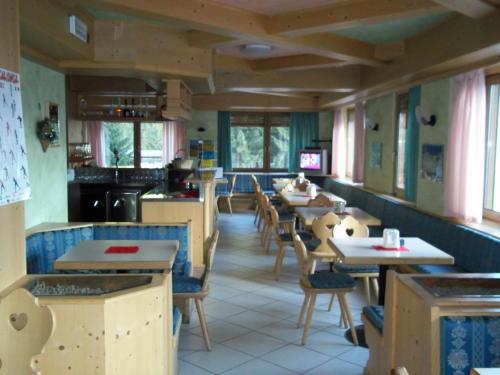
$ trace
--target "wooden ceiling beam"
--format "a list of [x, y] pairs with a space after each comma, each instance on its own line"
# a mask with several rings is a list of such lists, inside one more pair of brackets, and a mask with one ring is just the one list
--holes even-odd
[[290, 111], [318, 111], [317, 100], [315, 97], [291, 97], [259, 94], [255, 93], [221, 93], [212, 95], [193, 95], [192, 100], [193, 110], [210, 110], [251, 111], [273, 111], [277, 112]]
[[380, 69], [374, 69], [366, 67], [361, 67], [361, 89], [352, 95], [347, 95], [343, 98], [331, 101], [321, 101], [321, 108], [340, 106], [398, 89], [475, 69], [482, 68], [492, 65], [500, 60], [500, 12], [479, 21], [464, 17], [455, 17], [444, 23], [406, 42], [406, 52], [404, 56], [385, 67]]
[[293, 92], [351, 92], [359, 88], [359, 67], [352, 66], [332, 69], [320, 69], [304, 71], [299, 74], [292, 72], [271, 72], [244, 74], [240, 72], [236, 73], [222, 73], [216, 74], [215, 80], [217, 92], [254, 91]]
[[430, 0], [354, 0], [311, 10], [290, 12], [271, 17], [267, 22], [267, 29], [270, 33], [293, 36], [304, 35], [322, 32], [334, 31], [347, 28], [411, 17], [432, 14], [444, 10], [441, 6]]
[[250, 63], [252, 67], [253, 71], [259, 72], [272, 71], [293, 71], [322, 68], [335, 67], [341, 67], [346, 65], [346, 63], [340, 60], [332, 59], [315, 55], [295, 55], [289, 56], [264, 59], [252, 60]]
[[292, 49], [301, 49], [306, 53], [373, 66], [380, 66], [384, 64], [375, 58], [375, 47], [371, 44], [352, 39], [331, 34], [319, 34], [312, 36], [288, 38], [282, 36], [269, 34], [266, 28], [266, 16], [221, 5], [209, 0], [192, 0], [188, 1], [170, 0], [60, 0], [71, 5], [78, 4], [83, 7], [92, 6], [98, 9], [110, 10], [135, 16], [140, 16], [163, 21], [174, 21], [193, 29], [220, 35], [225, 37], [244, 41], [265, 43], [275, 46]]
[[210, 49], [222, 44], [226, 44], [236, 40], [234, 38], [228, 37], [222, 35], [210, 33], [194, 30], [187, 32], [188, 37], [188, 41], [190, 45], [194, 47], [205, 48]]
[[460, 13], [468, 17], [477, 19], [485, 17], [499, 10], [490, 2], [479, 0], [432, 0], [436, 3], [456, 12]]

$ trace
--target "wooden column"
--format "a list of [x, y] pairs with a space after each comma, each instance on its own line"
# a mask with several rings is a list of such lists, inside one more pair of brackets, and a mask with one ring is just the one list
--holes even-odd
[[[24, 203], [17, 203], [5, 206], [0, 206], [0, 291], [26, 273], [25, 235], [24, 226]], [[0, 67], [6, 69], [16, 72], [20, 72], [20, 46], [19, 23], [19, 13], [18, 0], [0, 0]]]

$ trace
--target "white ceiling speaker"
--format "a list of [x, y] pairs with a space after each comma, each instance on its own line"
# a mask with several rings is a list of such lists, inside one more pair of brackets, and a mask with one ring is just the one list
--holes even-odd
[[436, 115], [432, 114], [427, 111], [421, 106], [420, 105], [415, 108], [415, 113], [418, 123], [422, 126], [431, 126], [431, 127], [435, 126], [437, 122], [437, 118]]
[[264, 44], [248, 44], [240, 46], [241, 50], [246, 56], [251, 57], [264, 57], [269, 55], [273, 50], [273, 46], [268, 45]]
[[366, 118], [365, 121], [365, 126], [366, 128], [374, 131], [378, 131], [379, 129], [379, 124], [375, 121], [369, 118]]

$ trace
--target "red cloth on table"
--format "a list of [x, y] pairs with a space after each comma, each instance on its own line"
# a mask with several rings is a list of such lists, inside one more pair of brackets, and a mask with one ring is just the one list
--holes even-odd
[[402, 246], [398, 248], [387, 248], [382, 245], [373, 245], [372, 248], [378, 251], [409, 251], [409, 249], [404, 246]]
[[137, 253], [139, 250], [139, 246], [111, 246], [106, 249], [105, 253], [108, 254], [128, 254]]

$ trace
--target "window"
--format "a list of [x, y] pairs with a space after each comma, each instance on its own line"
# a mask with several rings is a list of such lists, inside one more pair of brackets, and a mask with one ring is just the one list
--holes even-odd
[[287, 170], [289, 163], [289, 114], [271, 113], [233, 113], [231, 116], [231, 145], [232, 165], [234, 170], [261, 170], [265, 171], [274, 170]]
[[496, 219], [500, 219], [500, 128], [500, 76], [493, 76], [488, 79], [488, 100], [487, 123], [486, 146], [485, 195], [484, 205], [485, 211], [485, 217]]
[[104, 167], [114, 167], [116, 160], [114, 153], [116, 149], [119, 160], [117, 165], [121, 167], [134, 168], [134, 123], [108, 122], [104, 122], [103, 125], [104, 146], [103, 155]]
[[355, 135], [355, 112], [354, 108], [347, 109], [346, 141], [346, 176], [352, 178], [353, 176], [354, 163]]
[[396, 195], [404, 195], [405, 183], [405, 174], [406, 170], [405, 161], [406, 137], [408, 113], [408, 93], [404, 93], [397, 96], [397, 117], [396, 140], [396, 155], [395, 178], [394, 182]]
[[141, 168], [161, 168], [164, 166], [163, 157], [163, 138], [164, 124], [160, 122], [154, 123], [141, 123], [140, 128], [140, 133], [141, 141], [140, 139], [141, 151], [140, 156], [141, 160], [140, 164]]

